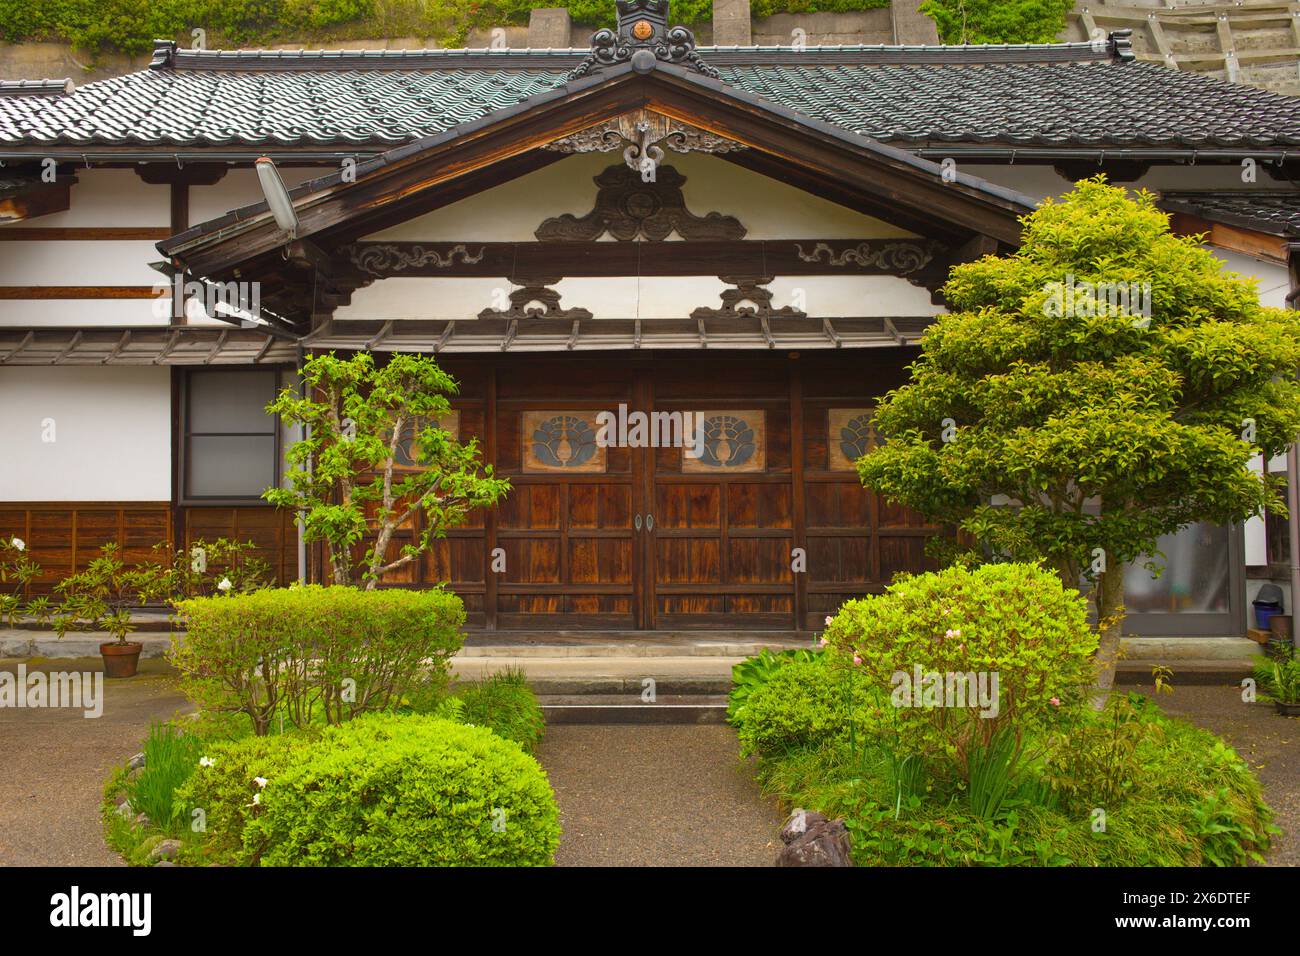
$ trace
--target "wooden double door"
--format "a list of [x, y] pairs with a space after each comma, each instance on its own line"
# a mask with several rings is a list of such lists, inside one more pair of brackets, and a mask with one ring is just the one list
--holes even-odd
[[[806, 360], [793, 355], [713, 354], [550, 359], [536, 355], [447, 367], [465, 383], [460, 405], [461, 438], [480, 437], [486, 457], [513, 486], [510, 495], [478, 526], [456, 532], [429, 557], [437, 576], [464, 594], [474, 622], [497, 629], [716, 629], [811, 630], [847, 599], [881, 589], [895, 572], [924, 568], [924, 539], [937, 531], [909, 512], [889, 507], [861, 487], [848, 455], [869, 440], [870, 398], [900, 379], [909, 354], [893, 351]], [[601, 412], [630, 427], [607, 448], [598, 440]], [[676, 422], [701, 427], [698, 457], [688, 454]], [[645, 413], [648, 431], [636, 433], [636, 412]]]

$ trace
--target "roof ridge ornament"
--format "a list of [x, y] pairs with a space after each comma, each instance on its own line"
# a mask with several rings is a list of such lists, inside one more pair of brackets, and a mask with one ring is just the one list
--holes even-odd
[[720, 78], [718, 71], [704, 61], [696, 50], [696, 42], [692, 31], [681, 25], [668, 28], [669, 0], [616, 0], [617, 14], [617, 30], [601, 29], [592, 34], [590, 51], [579, 66], [569, 73], [569, 79], [578, 79], [600, 68], [630, 61], [638, 72], [650, 72], [659, 61], [686, 65], [706, 76], [716, 79]]

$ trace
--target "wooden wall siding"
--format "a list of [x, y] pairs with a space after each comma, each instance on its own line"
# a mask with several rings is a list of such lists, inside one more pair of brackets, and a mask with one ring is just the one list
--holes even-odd
[[180, 509], [184, 530], [185, 548], [189, 548], [198, 540], [212, 541], [218, 538], [225, 538], [241, 542], [250, 541], [256, 545], [256, 555], [269, 564], [278, 584], [286, 586], [297, 579], [297, 533], [293, 512], [266, 506], [251, 505], [230, 507], [187, 507]]
[[18, 502], [0, 504], [0, 538], [19, 537], [26, 543], [29, 555], [42, 567], [42, 573], [31, 587], [31, 596], [51, 593], [54, 585], [76, 571], [84, 570], [105, 543], [118, 542], [125, 561], [136, 562], [156, 559], [155, 544], [172, 541], [171, 512], [167, 502], [135, 502], [67, 503]]
[[[861, 487], [854, 471], [830, 460], [830, 411], [870, 408], [878, 394], [903, 383], [914, 349], [875, 353], [847, 352], [793, 360], [786, 355], [613, 355], [602, 357], [447, 357], [444, 365], [462, 381], [462, 441], [477, 435], [514, 490], [479, 526], [454, 533], [426, 561], [419, 584], [448, 579], [474, 609], [471, 616], [504, 629], [746, 628], [815, 630], [846, 600], [882, 590], [895, 572], [925, 569], [924, 543], [939, 530], [909, 511], [887, 505]], [[526, 472], [526, 419], [532, 411], [616, 411], [620, 403], [645, 411], [728, 410], [761, 413], [764, 466], [761, 471], [684, 471], [681, 448], [608, 448], [604, 473]], [[791, 550], [801, 546], [808, 550], [808, 573], [800, 576], [791, 571]], [[493, 546], [506, 552], [505, 574], [485, 572]], [[495, 408], [489, 420], [471, 410]]]

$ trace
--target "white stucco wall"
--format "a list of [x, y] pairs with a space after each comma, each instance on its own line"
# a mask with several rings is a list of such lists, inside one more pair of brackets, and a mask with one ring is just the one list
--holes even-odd
[[170, 370], [162, 367], [0, 367], [0, 501], [157, 501], [170, 499], [171, 451]]

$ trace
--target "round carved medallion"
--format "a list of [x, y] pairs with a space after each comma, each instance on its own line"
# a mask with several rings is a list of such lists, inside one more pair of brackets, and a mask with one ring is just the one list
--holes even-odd
[[654, 29], [651, 23], [647, 20], [642, 19], [636, 22], [632, 28], [632, 33], [635, 38], [639, 40], [644, 41], [648, 39], [653, 35]]

